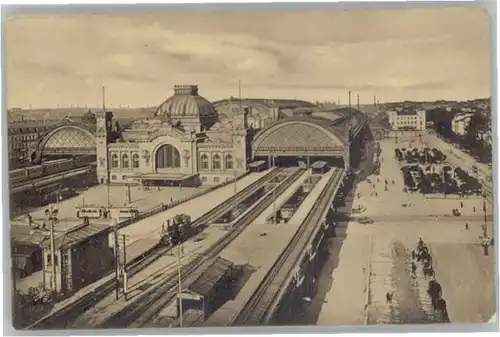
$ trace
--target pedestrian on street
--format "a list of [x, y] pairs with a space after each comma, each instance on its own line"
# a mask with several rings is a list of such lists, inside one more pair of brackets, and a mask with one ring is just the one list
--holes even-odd
[[463, 208], [463, 202], [460, 202], [461, 208]]
[[469, 228], [469, 226], [467, 222], [465, 224], [465, 230], [468, 230]]
[[392, 299], [393, 295], [391, 292], [387, 292], [386, 295], [386, 300], [387, 304], [392, 303]]
[[476, 208], [477, 207], [473, 206], [473, 212], [476, 212]]

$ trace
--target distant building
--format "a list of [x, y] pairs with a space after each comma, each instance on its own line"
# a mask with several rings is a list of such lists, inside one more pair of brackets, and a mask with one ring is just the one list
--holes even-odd
[[393, 130], [424, 130], [426, 127], [426, 114], [424, 110], [402, 109], [397, 110], [388, 112], [389, 118], [389, 122]]
[[36, 121], [32, 120], [28, 120], [26, 121], [20, 121], [10, 122], [8, 126], [8, 146], [9, 160], [18, 162], [19, 161], [28, 160], [32, 152], [35, 151], [37, 144], [41, 137], [52, 125], [56, 124], [56, 121], [51, 121], [45, 122], [41, 120]]
[[453, 132], [457, 135], [463, 136], [466, 132], [466, 130], [469, 124], [471, 119], [474, 114], [470, 113], [457, 113], [453, 118], [451, 122], [451, 127]]

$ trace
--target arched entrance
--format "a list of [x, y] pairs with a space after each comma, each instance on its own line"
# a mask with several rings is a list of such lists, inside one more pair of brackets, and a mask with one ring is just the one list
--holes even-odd
[[164, 144], [156, 151], [155, 160], [155, 170], [170, 169], [179, 169], [181, 165], [181, 158], [180, 153], [176, 147], [170, 144]]

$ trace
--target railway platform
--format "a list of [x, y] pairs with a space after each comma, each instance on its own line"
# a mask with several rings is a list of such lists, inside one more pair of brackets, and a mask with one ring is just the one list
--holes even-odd
[[[120, 235], [125, 235], [129, 238], [131, 243], [143, 238], [155, 238], [159, 239], [163, 224], [166, 224], [167, 220], [172, 219], [175, 215], [183, 213], [191, 216], [191, 220], [195, 221], [203, 215], [215, 207], [221, 204], [235, 194], [234, 182], [194, 199], [174, 207], [165, 211], [123, 228], [119, 232]], [[236, 191], [239, 191], [254, 183], [267, 174], [269, 170], [251, 174], [236, 182], [237, 186]]]
[[[334, 169], [324, 175], [308, 195], [287, 223], [277, 224], [265, 224], [265, 220], [274, 209], [268, 209], [219, 255], [237, 265], [243, 265], [248, 275], [243, 277], [244, 282], [235, 298], [225, 304], [214, 313], [204, 322], [202, 326], [226, 326], [230, 324], [249, 300], [273, 266], [276, 261], [295, 235], [302, 222], [309, 213], [321, 193], [334, 173]], [[302, 178], [283, 194], [291, 196], [310, 174], [306, 172]], [[283, 198], [283, 203], [289, 198]]]

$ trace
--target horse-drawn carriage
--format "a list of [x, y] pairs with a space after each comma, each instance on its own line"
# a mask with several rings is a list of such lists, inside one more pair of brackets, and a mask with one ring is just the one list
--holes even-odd
[[427, 293], [431, 299], [432, 307], [435, 312], [434, 313], [441, 317], [437, 319], [440, 321], [448, 321], [448, 317], [447, 306], [446, 301], [442, 297], [442, 288], [440, 284], [436, 281], [433, 266], [433, 260], [428, 247], [420, 237], [418, 242], [416, 250], [412, 252], [412, 258], [418, 262], [422, 262], [422, 268], [424, 276], [430, 278], [428, 285]]

